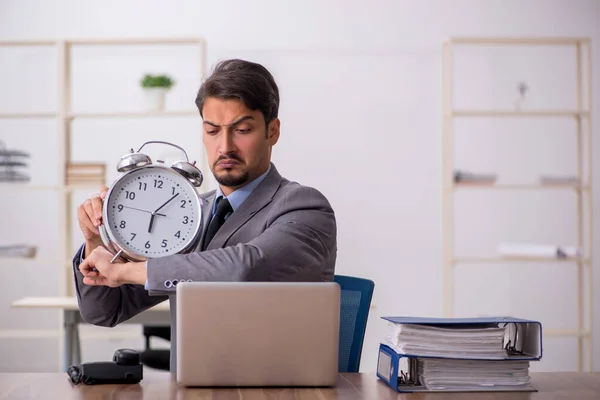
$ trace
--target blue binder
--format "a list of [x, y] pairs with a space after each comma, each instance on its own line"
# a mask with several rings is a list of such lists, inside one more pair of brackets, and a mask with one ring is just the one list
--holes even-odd
[[[538, 321], [509, 317], [457, 318], [440, 318], [406, 317], [400, 316], [398, 317], [382, 317], [382, 319], [399, 324], [414, 324], [429, 325], [448, 328], [453, 326], [460, 327], [476, 327], [514, 325], [514, 333], [505, 344], [506, 356], [502, 359], [492, 359], [498, 362], [505, 360], [521, 360], [536, 361], [541, 359], [543, 354], [542, 339], [542, 325]], [[456, 357], [428, 357], [411, 354], [400, 354], [386, 344], [381, 343], [379, 349], [377, 372], [377, 377], [398, 392], [428, 392], [432, 391], [419, 383], [417, 377], [418, 360], [426, 358], [451, 358], [460, 359]], [[493, 386], [470, 389], [448, 389], [442, 391], [449, 392], [482, 391], [538, 391], [530, 385], [515, 387], [497, 387]]]

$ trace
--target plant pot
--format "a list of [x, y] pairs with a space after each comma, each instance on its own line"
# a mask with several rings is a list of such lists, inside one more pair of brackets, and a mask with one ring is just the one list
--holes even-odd
[[144, 88], [145, 103], [145, 107], [147, 111], [159, 112], [164, 111], [166, 93], [168, 92], [168, 88], [162, 88], [158, 87], [156, 88]]

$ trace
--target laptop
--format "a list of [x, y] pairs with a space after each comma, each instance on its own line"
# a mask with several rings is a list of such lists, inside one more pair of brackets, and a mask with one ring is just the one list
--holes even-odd
[[323, 387], [335, 385], [338, 373], [338, 357], [340, 298], [340, 286], [333, 282], [180, 282], [176, 288], [177, 304], [177, 366], [176, 381], [185, 386], [208, 387]]

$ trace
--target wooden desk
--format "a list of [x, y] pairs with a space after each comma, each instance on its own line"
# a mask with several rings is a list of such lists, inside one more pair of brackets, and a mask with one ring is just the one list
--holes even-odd
[[0, 400], [19, 399], [59, 399], [63, 400], [78, 399], [174, 399], [178, 400], [193, 399], [226, 399], [245, 400], [276, 399], [280, 400], [291, 399], [299, 400], [306, 399], [328, 400], [333, 399], [362, 399], [366, 400], [389, 399], [432, 399], [436, 400], [459, 399], [535, 399], [600, 399], [600, 373], [532, 373], [533, 384], [539, 391], [535, 392], [501, 393], [440, 393], [418, 394], [399, 394], [384, 384], [373, 374], [340, 374], [335, 388], [245, 388], [241, 389], [229, 388], [216, 389], [204, 388], [183, 388], [174, 383], [168, 373], [152, 372], [145, 372], [144, 380], [138, 385], [115, 385], [75, 386], [70, 383], [65, 373], [0, 373]]
[[[70, 365], [81, 364], [81, 346], [79, 336], [78, 324], [85, 323], [79, 311], [77, 301], [75, 297], [26, 297], [13, 302], [10, 307], [21, 308], [46, 308], [61, 309], [63, 312], [63, 327], [64, 331], [63, 342], [63, 365], [62, 370], [66, 371]], [[170, 311], [169, 302], [165, 301], [123, 323], [143, 324], [170, 325]]]

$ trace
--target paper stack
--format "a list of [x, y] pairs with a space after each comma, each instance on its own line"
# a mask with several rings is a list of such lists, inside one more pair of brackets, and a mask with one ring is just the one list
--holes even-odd
[[523, 387], [530, 384], [529, 367], [529, 361], [521, 360], [511, 360], [502, 362], [479, 360], [431, 359], [418, 359], [418, 375], [423, 385], [432, 390], [445, 390], [449, 389], [460, 390], [470, 390], [484, 386], [489, 388], [504, 389]]
[[[380, 354], [378, 364], [378, 376], [391, 386], [400, 391], [533, 391], [530, 382], [530, 361], [541, 359], [541, 326], [540, 322], [507, 317], [473, 318], [458, 319], [446, 318], [382, 317], [387, 320], [388, 330], [380, 346]], [[406, 367], [406, 372], [402, 371], [402, 366]]]
[[504, 347], [505, 328], [494, 326], [478, 328], [472, 328], [460, 326], [446, 328], [426, 325], [408, 324], [399, 324], [388, 322], [388, 334], [384, 342], [399, 353], [428, 357], [445, 357], [477, 359], [503, 359], [507, 356]]
[[106, 165], [102, 163], [80, 163], [71, 162], [67, 164], [66, 173], [66, 185], [101, 185], [105, 184], [106, 176]]
[[0, 245], [0, 258], [34, 258], [37, 251], [37, 247], [31, 245], [21, 244], [8, 244], [4, 245]]

